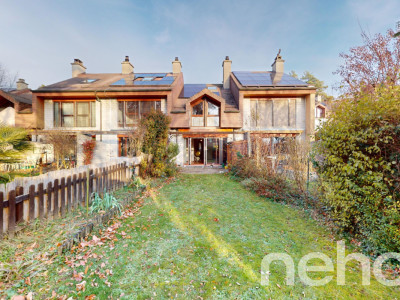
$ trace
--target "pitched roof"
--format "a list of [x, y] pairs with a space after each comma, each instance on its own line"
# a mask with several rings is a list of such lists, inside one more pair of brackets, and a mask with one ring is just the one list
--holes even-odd
[[32, 105], [32, 94], [31, 90], [27, 89], [22, 89], [24, 90], [16, 90], [8, 91], [0, 90], [0, 97], [2, 97], [14, 103], [18, 102], [26, 104]]
[[110, 73], [103, 73], [91, 74], [83, 73], [75, 77], [59, 82], [39, 88], [36, 92], [73, 91], [96, 91], [101, 89], [114, 90], [125, 90], [149, 88], [156, 90], [168, 87], [172, 85], [176, 77], [171, 73], [138, 73], [132, 74]]

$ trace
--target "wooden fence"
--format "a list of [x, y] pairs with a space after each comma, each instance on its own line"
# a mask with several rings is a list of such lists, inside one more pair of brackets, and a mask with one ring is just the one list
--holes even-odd
[[27, 187], [18, 187], [9, 191], [7, 195], [0, 191], [0, 237], [6, 232], [12, 236], [16, 229], [16, 224], [24, 222], [31, 222], [37, 218], [41, 219], [50, 217], [54, 218], [63, 217], [66, 213], [75, 209], [78, 205], [86, 203], [87, 196], [95, 192], [100, 193], [113, 191], [121, 187], [126, 184], [130, 173], [129, 166], [125, 162], [107, 167], [91, 169], [74, 175], [60, 178], [50, 182], [45, 186], [41, 183]]

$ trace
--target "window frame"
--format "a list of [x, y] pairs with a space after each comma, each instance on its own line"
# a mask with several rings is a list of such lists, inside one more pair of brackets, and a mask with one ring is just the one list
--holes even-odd
[[[218, 127], [220, 126], [221, 114], [221, 106], [215, 103], [206, 97], [204, 97], [199, 101], [194, 102], [191, 106], [191, 126], [194, 127]], [[193, 108], [199, 104], [202, 103], [203, 105], [203, 114], [201, 115], [194, 115], [193, 112]], [[214, 115], [212, 115], [208, 114], [209, 110], [209, 102], [214, 105], [218, 108], [218, 114]], [[208, 117], [218, 117], [218, 126], [208, 126]], [[200, 126], [193, 125], [193, 117], [197, 117], [198, 118], [202, 117], [203, 119], [203, 125], [198, 125]]]
[[[53, 127], [57, 128], [60, 127], [70, 128], [74, 127], [83, 128], [87, 128], [96, 127], [96, 106], [94, 100], [69, 100], [65, 101], [59, 100], [53, 100]], [[88, 103], [89, 110], [87, 114], [78, 114], [77, 104], [79, 103]], [[77, 126], [77, 116], [85, 116], [89, 119], [88, 126]], [[65, 104], [70, 104], [71, 102], [73, 105], [73, 114], [63, 114], [62, 106]], [[73, 117], [73, 126], [65, 126], [64, 117]]]
[[[118, 101], [118, 127], [125, 128], [135, 127], [143, 116], [142, 109], [142, 103], [145, 102], [153, 102], [154, 107], [150, 109], [153, 109], [157, 111], [161, 111], [161, 103], [162, 99], [140, 100], [126, 99], [121, 99], [119, 100]], [[138, 118], [131, 124], [127, 124], [126, 121], [127, 111], [127, 107], [129, 102], [136, 102], [139, 104], [138, 107], [138, 114], [137, 112]], [[122, 106], [122, 120], [120, 120], [120, 116], [121, 108]], [[146, 112], [146, 114], [148, 113], [150, 112]]]

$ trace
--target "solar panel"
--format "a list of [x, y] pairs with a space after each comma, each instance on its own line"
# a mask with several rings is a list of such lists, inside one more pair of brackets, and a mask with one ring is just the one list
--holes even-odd
[[291, 76], [283, 73], [281, 78], [274, 78], [280, 80], [274, 83], [273, 78], [275, 73], [271, 72], [260, 72], [238, 71], [232, 72], [235, 76], [243, 86], [309, 86], [306, 83]]
[[185, 84], [180, 95], [181, 98], [189, 98], [198, 93], [204, 89], [207, 88], [206, 84]]
[[[111, 84], [113, 86], [153, 86], [166, 85], [170, 85], [174, 82], [175, 78], [174, 76], [167, 76], [166, 77], [167, 73], [138, 73], [136, 74], [135, 75], [135, 79], [140, 78], [142, 78], [142, 80], [136, 80], [127, 82], [125, 79], [121, 79]], [[161, 79], [155, 80], [155, 78], [160, 78], [161, 76]]]
[[112, 85], [125, 85], [126, 83], [125, 84], [125, 79], [121, 79], [111, 84]]

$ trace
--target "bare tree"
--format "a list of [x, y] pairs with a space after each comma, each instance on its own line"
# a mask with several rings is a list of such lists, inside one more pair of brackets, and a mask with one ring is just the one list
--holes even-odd
[[352, 94], [360, 91], [360, 87], [365, 92], [372, 92], [376, 86], [392, 86], [400, 84], [400, 38], [395, 39], [393, 30], [388, 30], [385, 35], [379, 34], [372, 37], [368, 35], [364, 30], [361, 34], [364, 43], [363, 45], [351, 48], [349, 53], [341, 53], [340, 57], [344, 59], [344, 64], [340, 66], [334, 74], [339, 74], [342, 78], [341, 83], [341, 87], [344, 93], [348, 93]]
[[58, 170], [63, 168], [67, 169], [73, 167], [71, 163], [75, 155], [76, 149], [76, 136], [71, 134], [64, 133], [59, 130], [46, 134], [46, 142], [53, 145], [54, 152], [54, 156], [56, 161], [56, 166]]
[[11, 74], [0, 62], [0, 89], [6, 89], [4, 90], [10, 89], [15, 86], [15, 83], [17, 79], [18, 74]]

